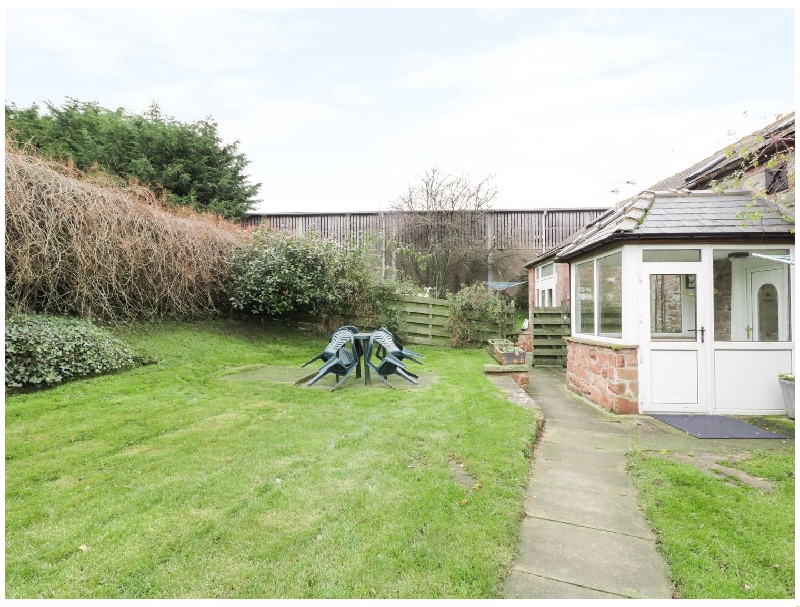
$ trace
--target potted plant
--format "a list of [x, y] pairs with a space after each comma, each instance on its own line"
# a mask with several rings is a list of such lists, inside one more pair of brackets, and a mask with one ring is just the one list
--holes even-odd
[[795, 416], [795, 378], [793, 373], [781, 373], [778, 376], [788, 417], [794, 420]]

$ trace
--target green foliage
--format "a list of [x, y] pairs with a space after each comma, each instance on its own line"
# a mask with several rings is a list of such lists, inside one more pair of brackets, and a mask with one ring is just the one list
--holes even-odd
[[255, 230], [249, 243], [236, 249], [232, 261], [233, 280], [230, 300], [234, 309], [257, 316], [278, 317], [294, 312], [305, 312], [321, 318], [324, 327], [343, 318], [353, 322], [357, 319], [374, 319], [375, 326], [384, 326], [396, 332], [399, 322], [399, 313], [387, 305], [396, 292], [396, 285], [391, 281], [380, 280], [369, 267], [369, 254], [366, 245], [344, 247], [315, 235], [300, 236], [267, 230]]
[[775, 483], [774, 489], [760, 489], [737, 482], [734, 477], [716, 478], [690, 464], [667, 461], [639, 452], [628, 455], [629, 471], [638, 490], [640, 502], [659, 539], [661, 552], [668, 564], [676, 590], [683, 599], [790, 598], [794, 597], [794, 558], [795, 516], [794, 449], [787, 449], [779, 452], [752, 451], [749, 458], [738, 462], [719, 462]]
[[7, 138], [32, 147], [43, 155], [58, 161], [74, 163], [77, 168], [85, 172], [98, 167], [127, 181], [133, 180], [159, 191], [173, 204], [190, 206], [199, 211], [211, 212], [229, 219], [242, 219], [254, 203], [260, 184], [250, 184], [243, 171], [249, 162], [244, 155], [237, 152], [238, 141], [225, 145], [217, 133], [217, 124], [211, 117], [191, 123], [183, 123], [161, 113], [156, 103], [143, 115], [132, 114], [121, 108], [113, 112], [95, 104], [69, 99], [61, 108], [48, 102], [46, 112], [40, 113], [37, 105], [20, 109], [13, 104], [5, 106], [6, 132]]
[[109, 373], [134, 366], [134, 359], [121, 341], [111, 336], [90, 322], [53, 316], [14, 316], [6, 318], [5, 331], [5, 388], [21, 388], [30, 385], [41, 387], [57, 384], [72, 378]]
[[446, 327], [451, 334], [450, 346], [458, 348], [479, 345], [484, 340], [488, 327], [502, 325], [506, 314], [506, 305], [500, 296], [490, 292], [484, 283], [478, 283], [463, 288], [456, 294], [447, 294], [447, 298], [450, 303], [451, 308]]

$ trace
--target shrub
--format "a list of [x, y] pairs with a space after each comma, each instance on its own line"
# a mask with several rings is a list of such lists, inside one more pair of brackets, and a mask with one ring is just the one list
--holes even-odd
[[397, 288], [394, 282], [381, 279], [370, 267], [368, 245], [357, 246], [353, 243], [343, 246], [315, 235], [300, 236], [266, 229], [256, 229], [253, 233], [250, 241], [236, 249], [232, 258], [232, 282], [230, 290], [230, 299], [233, 309], [257, 316], [279, 317], [298, 312], [304, 312], [318, 317], [325, 330], [336, 324], [352, 324], [355, 320], [397, 331], [400, 313], [388, 305]]
[[462, 288], [456, 295], [448, 294], [447, 298], [450, 303], [450, 315], [447, 321], [446, 328], [451, 333], [450, 346], [457, 348], [478, 345], [482, 342], [490, 328], [500, 326], [504, 319], [506, 306], [499, 296], [490, 292], [484, 283], [478, 283]]
[[41, 315], [15, 316], [6, 318], [5, 333], [5, 388], [20, 388], [30, 385], [40, 387], [52, 385], [74, 378], [107, 373], [129, 368], [134, 365], [134, 359], [123, 343], [109, 335], [103, 330], [88, 321]]
[[107, 183], [99, 185], [75, 169], [37, 159], [6, 147], [6, 238], [5, 245], [7, 310], [116, 320], [206, 316], [228, 308], [224, 295], [230, 275], [229, 260], [231, 249], [243, 239], [237, 226], [209, 216], [178, 217], [166, 211], [153, 193], [142, 187], [115, 187]]

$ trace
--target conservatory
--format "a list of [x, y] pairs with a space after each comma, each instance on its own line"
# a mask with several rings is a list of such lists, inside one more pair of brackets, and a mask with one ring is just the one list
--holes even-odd
[[763, 415], [786, 413], [777, 375], [794, 369], [793, 311], [794, 251], [793, 226], [766, 200], [759, 201], [764, 213], [758, 220], [742, 221], [742, 209], [752, 208], [753, 198], [751, 191], [691, 191], [643, 192], [582, 233], [556, 255], [556, 261], [570, 263], [572, 332], [568, 340], [567, 379], [568, 387], [610, 410], [622, 413], [685, 413]]

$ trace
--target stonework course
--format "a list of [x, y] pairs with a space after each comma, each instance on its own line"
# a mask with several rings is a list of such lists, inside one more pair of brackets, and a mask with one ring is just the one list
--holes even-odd
[[638, 363], [636, 347], [610, 347], [594, 344], [581, 343], [572, 339], [567, 339], [567, 387], [574, 392], [603, 407], [618, 414], [638, 414]]

